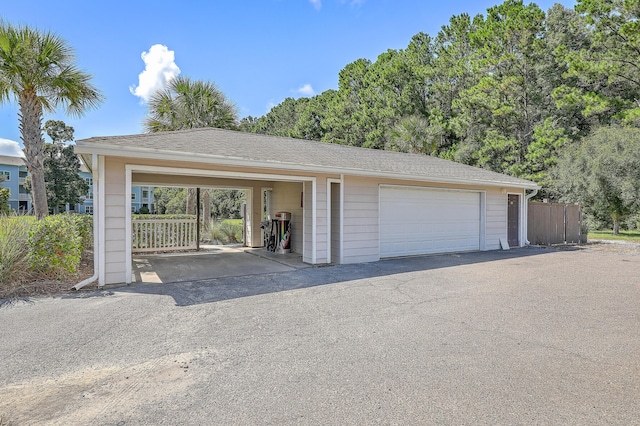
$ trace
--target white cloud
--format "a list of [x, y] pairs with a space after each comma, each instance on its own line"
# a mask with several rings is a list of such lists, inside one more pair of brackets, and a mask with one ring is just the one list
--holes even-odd
[[0, 138], [0, 155], [10, 156], [17, 157], [25, 157], [19, 143], [12, 140]]
[[309, 1], [313, 6], [316, 10], [320, 10], [322, 6], [322, 1], [320, 0], [309, 0]]
[[297, 89], [296, 92], [297, 93], [304, 96], [311, 96], [315, 95], [315, 92], [311, 85], [312, 84], [304, 84], [304, 85]]
[[179, 75], [181, 71], [174, 61], [175, 60], [174, 51], [169, 50], [166, 46], [159, 44], [152, 45], [148, 52], [142, 52], [141, 57], [145, 64], [145, 70], [138, 75], [139, 83], [137, 87], [133, 86], [130, 87], [130, 92], [136, 96], [140, 97], [146, 103], [155, 91], [162, 88], [175, 77]]

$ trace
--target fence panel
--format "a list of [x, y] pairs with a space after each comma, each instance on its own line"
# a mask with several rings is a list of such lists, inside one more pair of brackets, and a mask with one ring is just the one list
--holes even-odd
[[581, 243], [581, 209], [579, 205], [566, 205], [565, 214], [565, 220], [566, 232], [565, 239], [567, 243]]
[[132, 221], [132, 253], [163, 251], [192, 250], [197, 248], [197, 224], [195, 219], [167, 219], [139, 220], [137, 219]]
[[581, 222], [580, 206], [568, 204], [529, 202], [528, 209], [528, 229], [527, 236], [530, 243], [537, 245], [546, 245], [570, 243], [579, 243], [581, 235]]

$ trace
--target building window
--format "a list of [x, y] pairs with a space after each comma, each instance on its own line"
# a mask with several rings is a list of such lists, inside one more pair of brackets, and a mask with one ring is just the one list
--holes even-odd
[[131, 193], [131, 199], [134, 200], [136, 199], [136, 195], [135, 193]]
[[93, 206], [85, 206], [85, 213], [87, 214], [91, 214], [92, 216], [93, 212]]
[[93, 199], [93, 191], [90, 190], [85, 197], [87, 199]]
[[93, 178], [91, 177], [86, 177], [84, 178], [88, 185], [91, 186], [93, 185]]
[[0, 176], [3, 176], [5, 181], [9, 181], [11, 179], [11, 175], [9, 171], [0, 171]]
[[149, 192], [148, 190], [144, 190], [143, 189], [142, 194], [143, 199], [144, 199], [148, 198]]

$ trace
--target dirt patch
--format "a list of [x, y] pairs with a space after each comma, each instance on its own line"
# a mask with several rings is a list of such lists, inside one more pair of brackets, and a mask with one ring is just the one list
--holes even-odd
[[19, 424], [40, 424], [44, 423], [53, 425], [74, 424], [103, 424], [114, 418], [122, 418], [125, 414], [138, 406], [152, 403], [163, 399], [172, 394], [180, 393], [193, 383], [192, 364], [197, 355], [188, 353], [160, 357], [141, 364], [124, 368], [112, 367], [82, 370], [58, 377], [44, 377], [0, 387], [0, 426]]
[[640, 243], [620, 241], [594, 240], [581, 247], [589, 250], [598, 251], [608, 253], [615, 253], [629, 255], [640, 255]]

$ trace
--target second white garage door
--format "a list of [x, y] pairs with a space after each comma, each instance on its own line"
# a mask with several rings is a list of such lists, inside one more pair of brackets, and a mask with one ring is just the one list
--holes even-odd
[[380, 257], [388, 257], [473, 250], [480, 250], [480, 194], [476, 192], [440, 190], [423, 188], [380, 186]]

